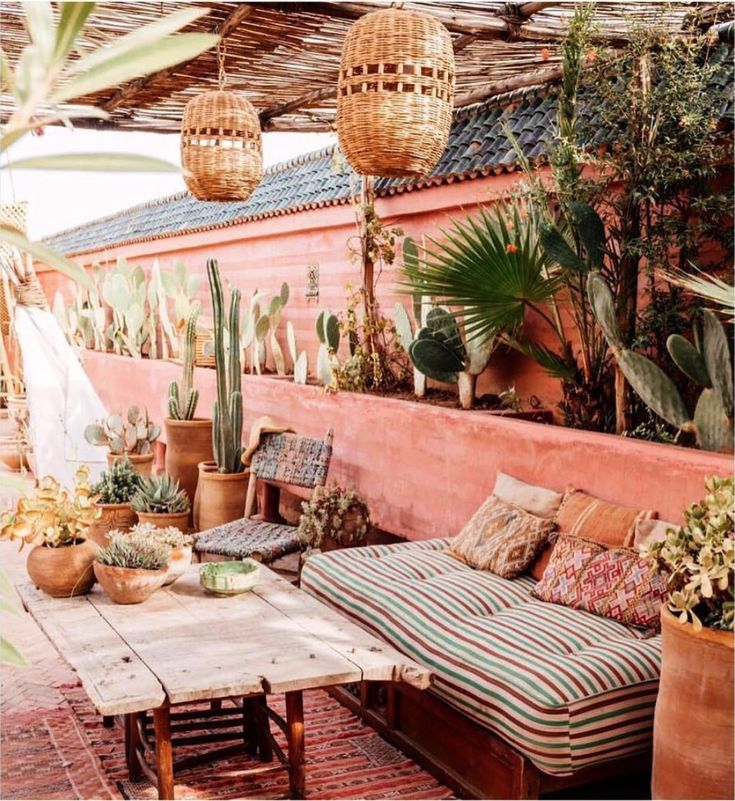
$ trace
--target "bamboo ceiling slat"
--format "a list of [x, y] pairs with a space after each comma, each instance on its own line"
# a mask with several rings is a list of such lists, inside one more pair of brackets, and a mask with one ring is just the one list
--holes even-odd
[[[354, 19], [371, 10], [389, 5], [389, 0], [366, 2], [206, 2], [211, 12], [191, 26], [190, 30], [223, 32], [227, 37], [226, 62], [229, 88], [244, 94], [260, 113], [265, 130], [326, 131], [333, 125], [336, 104], [334, 94], [343, 39]], [[554, 74], [553, 67], [559, 64], [559, 48], [574, 10], [573, 2], [436, 2], [417, 0], [403, 4], [436, 15], [449, 29], [455, 42], [458, 98], [481, 97], [484, 88], [498, 86], [528, 74]], [[100, 105], [111, 113], [110, 121], [82, 123], [93, 127], [164, 132], [178, 132], [185, 103], [198, 92], [217, 87], [217, 55], [211, 51], [190, 62], [119, 88], [77, 99], [77, 103]], [[732, 18], [732, 3], [599, 2], [595, 6], [595, 37], [602, 42], [623, 40], [635, 23], [654, 23], [670, 33], [678, 32], [696, 15], [709, 23]], [[122, 35], [193, 2], [99, 2], [83, 33], [82, 47], [102, 46]], [[12, 63], [27, 42], [21, 2], [0, 2], [3, 49]], [[12, 99], [3, 93], [0, 97], [0, 115], [4, 120], [12, 106]]]

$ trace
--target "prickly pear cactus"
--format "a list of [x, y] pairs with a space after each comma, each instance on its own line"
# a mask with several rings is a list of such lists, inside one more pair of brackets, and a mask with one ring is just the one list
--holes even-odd
[[611, 290], [598, 271], [589, 275], [587, 287], [592, 309], [611, 350], [630, 385], [648, 407], [675, 428], [695, 435], [699, 447], [706, 450], [733, 451], [733, 388], [731, 359], [726, 335], [722, 324], [714, 313], [708, 310], [703, 311], [703, 331], [701, 351], [682, 337], [674, 334], [667, 340], [667, 348], [676, 365], [691, 379], [703, 387], [693, 414], [689, 412], [675, 384], [656, 364], [646, 357], [625, 347], [616, 321], [614, 300]]

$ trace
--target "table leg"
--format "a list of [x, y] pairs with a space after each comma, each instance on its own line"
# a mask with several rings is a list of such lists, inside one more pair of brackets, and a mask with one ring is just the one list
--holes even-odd
[[303, 714], [303, 698], [301, 689], [285, 693], [287, 730], [290, 791], [290, 798], [295, 799], [305, 799], [305, 794], [304, 719]]
[[153, 710], [155, 738], [156, 768], [159, 800], [174, 799], [173, 753], [171, 738], [170, 707], [166, 705]]
[[138, 725], [138, 718], [141, 713], [126, 713], [124, 726], [125, 736], [125, 747], [126, 763], [128, 771], [128, 776], [131, 781], [137, 781], [141, 779], [143, 774], [140, 765], [138, 750], [142, 745]]
[[256, 697], [254, 706], [258, 741], [258, 749], [261, 762], [271, 762], [273, 759], [273, 749], [270, 736], [270, 726], [267, 709], [267, 700], [265, 696]]

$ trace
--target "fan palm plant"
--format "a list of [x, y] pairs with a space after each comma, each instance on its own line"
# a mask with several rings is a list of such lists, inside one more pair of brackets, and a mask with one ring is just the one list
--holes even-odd
[[682, 271], [666, 275], [667, 280], [676, 285], [680, 286], [715, 306], [717, 311], [728, 319], [728, 322], [735, 322], [735, 287], [718, 276], [706, 273], [692, 264], [692, 275]]
[[[554, 269], [540, 245], [536, 220], [528, 216], [518, 202], [488, 210], [482, 207], [476, 216], [454, 221], [448, 229], [442, 230], [442, 239], [430, 239], [423, 259], [408, 261], [403, 268], [403, 287], [416, 296], [428, 296], [453, 308], [452, 314], [462, 321], [466, 339], [496, 337], [534, 359], [548, 372], [557, 378], [570, 379], [577, 368], [553, 299], [562, 285], [560, 272]], [[522, 329], [527, 309], [533, 311], [550, 330], [556, 348], [526, 339]]]

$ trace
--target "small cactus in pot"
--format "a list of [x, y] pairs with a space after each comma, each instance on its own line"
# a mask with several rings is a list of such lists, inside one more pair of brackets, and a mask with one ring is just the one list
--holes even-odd
[[116, 529], [125, 531], [130, 529], [136, 522], [137, 516], [131, 505], [132, 499], [140, 487], [142, 478], [134, 469], [128, 458], [124, 457], [119, 461], [115, 462], [102, 475], [99, 482], [91, 487], [91, 491], [96, 506], [100, 512], [99, 517], [91, 524], [88, 537], [101, 547], [105, 547], [109, 540], [109, 532]]
[[167, 474], [141, 479], [139, 488], [131, 500], [131, 505], [137, 514], [141, 524], [149, 523], [158, 528], [166, 528], [173, 527], [185, 534], [188, 529], [190, 502], [186, 491], [179, 488], [179, 483]]
[[192, 420], [195, 414], [200, 392], [193, 385], [194, 374], [195, 346], [196, 330], [199, 313], [199, 304], [193, 304], [187, 321], [184, 339], [183, 356], [183, 371], [181, 383], [174, 381], [169, 385], [168, 402], [169, 418], [176, 420]]
[[161, 428], [150, 420], [145, 408], [134, 405], [129, 407], [125, 416], [118, 414], [109, 415], [105, 420], [88, 425], [84, 432], [85, 439], [91, 444], [108, 447], [108, 463], [112, 465], [126, 456], [141, 475], [150, 475], [153, 459], [152, 445], [161, 433]]

